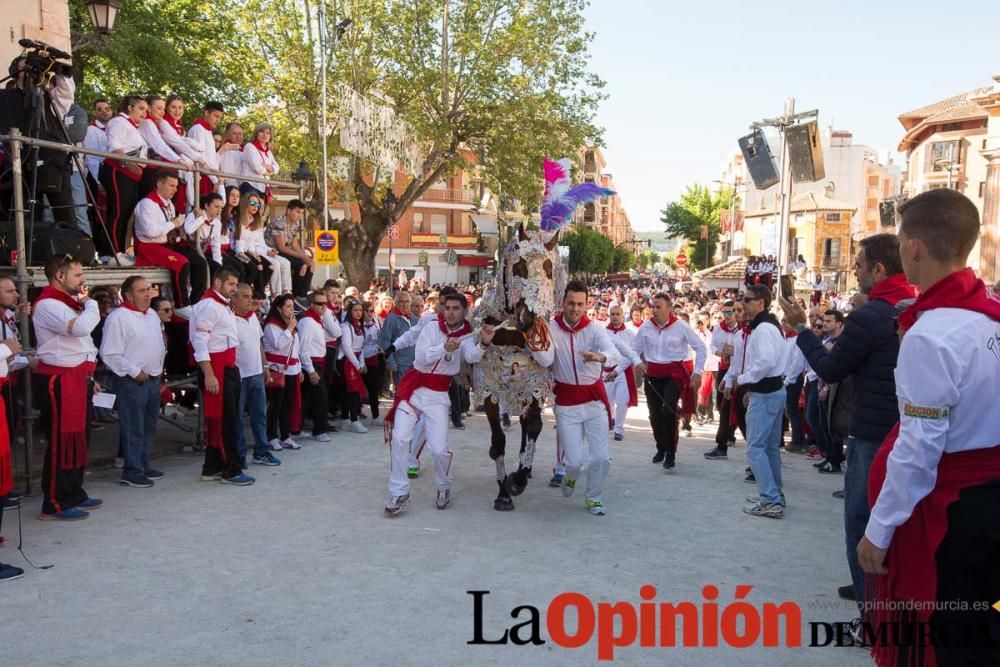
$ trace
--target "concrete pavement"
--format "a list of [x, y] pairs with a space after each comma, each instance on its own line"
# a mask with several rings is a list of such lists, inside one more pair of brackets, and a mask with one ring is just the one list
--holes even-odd
[[[489, 430], [483, 415], [469, 417], [466, 431], [450, 430], [455, 482], [451, 509], [435, 511], [433, 473], [426, 459], [423, 477], [414, 481], [409, 509], [392, 520], [383, 517], [389, 461], [380, 428], [363, 435], [337, 433], [329, 445], [303, 440], [304, 450], [280, 453], [281, 467], [250, 466], [258, 483], [245, 489], [198, 481], [200, 457], [182, 453], [155, 461], [167, 475], [148, 491], [117, 486], [117, 469], [88, 473], [86, 489], [106, 503], [86, 521], [69, 524], [36, 521], [41, 499], [24, 501], [25, 551], [36, 564], [55, 563], [51, 570], [31, 570], [16, 552], [16, 512], [6, 512], [1, 560], [27, 568], [25, 578], [0, 586], [0, 647], [5, 664], [32, 665], [510, 665], [578, 665], [598, 662], [596, 637], [574, 650], [555, 645], [546, 624], [546, 608], [557, 594], [576, 591], [594, 601], [628, 601], [638, 610], [644, 584], [655, 586], [654, 602], [692, 601], [707, 619], [703, 586], [719, 588], [719, 615], [733, 601], [737, 585], [753, 586], [745, 599], [759, 609], [767, 602], [795, 601], [801, 607], [803, 647], [810, 643], [809, 621], [849, 621], [855, 614], [836, 598], [836, 587], [850, 582], [844, 555], [841, 501], [830, 497], [843, 477], [818, 475], [802, 455], [785, 455], [786, 518], [782, 521], [746, 516], [740, 510], [755, 488], [743, 482], [744, 446], [734, 449], [728, 461], [705, 462], [701, 453], [711, 446], [709, 428], [681, 440], [677, 471], [671, 475], [649, 462], [654, 448], [643, 405], [631, 410], [625, 442], [611, 444], [614, 461], [606, 487], [608, 515], [594, 518], [583, 506], [583, 485], [570, 500], [546, 485], [556, 450], [551, 414], [539, 441], [534, 478], [510, 514], [494, 512], [494, 465], [487, 457]], [[636, 645], [615, 651], [616, 661], [641, 665], [870, 665], [866, 651], [856, 648], [764, 648], [760, 640], [748, 648], [643, 648]], [[539, 608], [541, 645], [474, 645], [472, 590], [483, 591], [483, 640], [497, 640], [506, 628], [529, 619], [528, 609], [512, 620], [511, 611], [521, 604]], [[508, 468], [514, 468], [520, 438], [516, 422], [508, 434]], [[566, 633], [576, 632], [575, 612], [569, 612]]]

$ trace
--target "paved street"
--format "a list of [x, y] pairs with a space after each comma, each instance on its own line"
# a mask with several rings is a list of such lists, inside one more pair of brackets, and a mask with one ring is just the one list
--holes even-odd
[[[643, 584], [656, 586], [655, 601], [703, 603], [702, 586], [716, 584], [720, 611], [732, 601], [738, 584], [754, 586], [747, 599], [759, 609], [766, 602], [796, 601], [802, 608], [804, 646], [810, 642], [808, 621], [848, 621], [853, 615], [848, 607], [836, 607], [836, 588], [850, 581], [844, 559], [840, 501], [830, 497], [843, 478], [817, 475], [802, 455], [789, 456], [784, 472], [789, 508], [783, 521], [750, 517], [739, 511], [754, 487], [743, 483], [744, 447], [736, 448], [727, 462], [707, 462], [700, 455], [709, 445], [707, 428], [682, 441], [675, 475], [650, 464], [652, 440], [643, 406], [633, 409], [625, 442], [612, 444], [614, 463], [607, 486], [608, 515], [594, 518], [583, 507], [582, 489], [570, 500], [546, 485], [556, 446], [549, 414], [536, 457], [536, 476], [511, 513], [494, 512], [493, 464], [487, 459], [488, 427], [483, 416], [470, 417], [466, 431], [451, 431], [455, 475], [454, 504], [448, 511], [435, 511], [429, 461], [413, 487], [410, 508], [396, 519], [383, 518], [388, 461], [380, 430], [365, 435], [335, 434], [333, 443], [278, 454], [285, 464], [278, 468], [252, 467], [258, 483], [248, 489], [198, 482], [198, 459], [186, 453], [156, 460], [167, 476], [150, 491], [118, 487], [116, 470], [89, 473], [86, 489], [106, 505], [85, 522], [62, 524], [36, 521], [40, 499], [25, 502], [25, 549], [34, 563], [55, 565], [3, 586], [0, 640], [6, 665], [245, 665], [249, 664], [330, 665], [589, 664], [597, 661], [597, 638], [572, 651], [552, 644], [544, 610], [559, 593], [576, 590], [595, 602], [624, 600], [638, 607]], [[641, 648], [617, 650], [615, 659], [632, 664], [725, 665], [870, 665], [866, 652], [856, 648], [791, 649], [785, 648]], [[513, 623], [511, 609], [523, 604], [540, 608], [543, 646], [471, 646], [473, 601], [467, 590], [490, 590], [484, 601], [483, 637], [495, 640]], [[24, 566], [16, 547], [16, 513], [7, 512], [2, 560]], [[518, 441], [516, 424], [507, 437]], [[567, 633], [576, 629], [570, 612]]]

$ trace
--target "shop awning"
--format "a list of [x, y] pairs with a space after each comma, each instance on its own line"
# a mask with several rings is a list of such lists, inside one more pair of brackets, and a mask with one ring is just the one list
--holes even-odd
[[480, 267], [484, 267], [488, 266], [491, 258], [486, 256], [472, 255], [460, 255], [458, 259], [458, 264], [461, 266]]
[[498, 236], [498, 229], [497, 218], [493, 216], [481, 215], [474, 214], [471, 216], [474, 223], [481, 234], [489, 236]]

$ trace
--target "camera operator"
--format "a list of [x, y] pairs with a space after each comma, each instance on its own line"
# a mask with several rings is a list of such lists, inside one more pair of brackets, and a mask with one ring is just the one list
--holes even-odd
[[[61, 61], [70, 58], [68, 54], [38, 42], [22, 40], [25, 51], [11, 62], [9, 70], [10, 82], [0, 93], [0, 133], [7, 134], [16, 127], [26, 136], [63, 143], [67, 142], [64, 120], [73, 104], [75, 87], [69, 64]], [[72, 161], [70, 154], [62, 151], [41, 148], [22, 150], [28, 191], [28, 201], [45, 197], [56, 221], [71, 226], [75, 225], [75, 211], [71, 185]], [[41, 210], [35, 209], [35, 220], [42, 219]], [[32, 183], [35, 189], [33, 198], [31, 191]]]

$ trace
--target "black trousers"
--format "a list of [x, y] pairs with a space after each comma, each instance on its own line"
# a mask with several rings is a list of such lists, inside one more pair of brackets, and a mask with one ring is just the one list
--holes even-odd
[[[179, 308], [199, 302], [209, 284], [209, 261], [193, 247], [174, 244], [166, 244], [171, 250], [186, 257], [188, 262], [177, 275], [175, 287], [175, 303]], [[187, 292], [187, 285], [190, 285], [190, 296]]]
[[458, 426], [462, 424], [465, 411], [465, 407], [468, 402], [468, 391], [464, 389], [457, 379], [453, 379], [449, 388], [450, 408], [450, 415], [453, 425]]
[[342, 400], [342, 386], [341, 377], [338, 373], [338, 365], [337, 360], [338, 348], [327, 346], [324, 368], [324, 381], [327, 387], [328, 407], [328, 414], [336, 419], [340, 413], [340, 407]]
[[[214, 475], [220, 473], [227, 479], [242, 474], [241, 458], [238, 451], [236, 428], [223, 428], [223, 446], [222, 450], [210, 446], [206, 447], [202, 475]], [[232, 424], [237, 423], [238, 407], [241, 390], [241, 379], [238, 367], [225, 368], [223, 377], [219, 379], [223, 403], [223, 424]], [[200, 380], [202, 389], [204, 393], [204, 375], [200, 372]]]
[[285, 375], [285, 387], [267, 389], [267, 436], [269, 440], [277, 439], [284, 440], [290, 437], [290, 421], [294, 389], [294, 385], [298, 380], [297, 375]]
[[[718, 448], [724, 451], [727, 450], [729, 441], [734, 443], [737, 427], [745, 439], [746, 436], [746, 409], [743, 404], [742, 399], [744, 392], [738, 388], [734, 395], [729, 399], [725, 398], [723, 378], [718, 376], [716, 386], [716, 398], [719, 409], [719, 420], [715, 442]], [[730, 414], [734, 407], [737, 414], [737, 425], [730, 425]], [[719, 375], [725, 375], [720, 371]]]
[[327, 421], [328, 401], [326, 384], [323, 380], [325, 369], [325, 362], [319, 362], [313, 361], [315, 371], [319, 374], [319, 381], [314, 385], [307, 374], [302, 385], [303, 391], [303, 401], [304, 415], [312, 420], [312, 435], [319, 435], [325, 433], [329, 430]]
[[278, 253], [289, 261], [291, 274], [293, 295], [297, 297], [306, 297], [310, 289], [313, 275], [312, 271], [307, 271], [304, 276], [300, 276], [300, 271], [304, 263], [303, 259], [289, 255]]
[[[128, 221], [140, 198], [141, 186], [140, 182], [134, 181], [120, 171], [114, 170], [103, 162], [99, 174], [99, 179], [106, 192], [107, 210], [105, 225], [108, 234], [95, 233], [93, 239], [99, 255], [110, 255], [125, 250]], [[108, 245], [108, 235], [112, 245]]]
[[254, 289], [263, 293], [267, 284], [269, 283], [272, 273], [271, 266], [267, 259], [262, 257], [260, 263], [262, 268], [258, 269], [258, 265], [252, 260], [248, 263], [244, 264], [233, 254], [234, 260], [242, 266], [244, 271], [242, 280], [254, 287]]
[[368, 395], [368, 405], [371, 411], [371, 418], [376, 419], [379, 415], [379, 401], [382, 388], [384, 375], [379, 370], [385, 364], [380, 360], [374, 367], [368, 366], [366, 373], [362, 376]]
[[662, 453], [676, 453], [678, 438], [678, 427], [680, 391], [676, 382], [671, 378], [652, 378], [647, 376], [645, 380], [645, 393], [649, 410], [649, 419], [654, 435], [657, 452]]
[[[59, 429], [58, 408], [68, 400], [80, 400], [79, 397], [63, 396], [61, 379], [55, 376], [35, 374], [33, 379], [36, 403], [40, 411], [40, 423], [46, 426], [48, 443], [46, 448], [42, 476], [43, 505], [42, 512], [48, 514], [60, 512], [75, 507], [89, 498], [83, 487], [85, 461], [71, 469], [64, 469], [60, 462], [62, 458], [62, 446]], [[89, 449], [92, 385], [88, 382], [86, 401], [86, 436]]]

